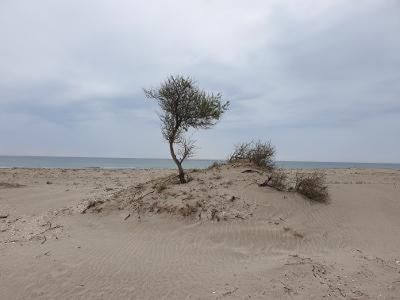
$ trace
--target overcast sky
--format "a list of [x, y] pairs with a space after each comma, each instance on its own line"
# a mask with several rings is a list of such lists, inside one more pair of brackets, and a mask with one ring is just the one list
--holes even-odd
[[400, 162], [400, 0], [390, 0], [259, 1], [205, 0], [201, 1], [65, 0], [0, 0], [0, 154], [15, 155], [103, 156], [110, 157], [169, 157], [168, 149], [161, 136], [156, 104], [144, 98], [142, 88], [156, 86], [170, 74], [181, 74], [193, 76], [202, 88], [223, 94], [231, 103], [231, 109], [214, 129], [193, 133], [199, 147], [197, 158], [225, 158], [235, 143], [255, 139], [271, 140], [278, 150], [278, 160]]

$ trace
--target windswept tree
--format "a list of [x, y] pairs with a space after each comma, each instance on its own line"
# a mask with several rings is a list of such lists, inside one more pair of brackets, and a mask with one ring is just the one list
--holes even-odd
[[181, 183], [186, 183], [185, 173], [182, 164], [184, 160], [190, 157], [194, 154], [194, 142], [186, 137], [185, 134], [190, 128], [197, 129], [208, 129], [215, 125], [229, 106], [229, 102], [222, 101], [222, 94], [209, 93], [199, 89], [195, 82], [191, 77], [177, 76], [169, 76], [158, 88], [150, 89], [143, 89], [146, 97], [157, 101], [161, 109], [159, 115], [161, 122], [161, 127], [163, 136], [168, 143], [171, 156], [178, 168], [179, 172], [179, 178]]

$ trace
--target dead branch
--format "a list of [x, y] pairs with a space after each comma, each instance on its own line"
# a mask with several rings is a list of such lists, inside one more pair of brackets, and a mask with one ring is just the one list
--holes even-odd
[[260, 174], [262, 173], [256, 170], [251, 169], [247, 169], [241, 172], [242, 173], [256, 173]]

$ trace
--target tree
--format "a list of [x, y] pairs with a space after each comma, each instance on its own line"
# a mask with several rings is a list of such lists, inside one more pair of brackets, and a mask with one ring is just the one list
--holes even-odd
[[[163, 136], [168, 143], [171, 156], [178, 168], [179, 172], [179, 178], [181, 183], [186, 183], [185, 174], [182, 165], [183, 161], [193, 155], [195, 149], [193, 141], [183, 136], [190, 128], [199, 129], [208, 129], [215, 125], [229, 106], [229, 101], [223, 102], [221, 94], [208, 93], [199, 89], [194, 80], [189, 77], [170, 75], [158, 88], [144, 89], [145, 96], [150, 99], [156, 100], [161, 108], [159, 115], [161, 122], [161, 128]], [[177, 145], [178, 151], [174, 150]]]

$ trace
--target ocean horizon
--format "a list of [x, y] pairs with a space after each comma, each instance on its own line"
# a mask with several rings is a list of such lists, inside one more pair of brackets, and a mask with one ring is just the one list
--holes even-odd
[[[176, 167], [172, 159], [154, 158], [118, 158], [96, 157], [75, 157], [53, 156], [8, 156], [0, 155], [0, 168], [59, 168], [74, 169], [89, 168], [112, 169], [168, 169]], [[352, 168], [391, 169], [400, 169], [400, 163], [376, 163], [354, 162], [322, 162], [300, 161], [277, 161], [276, 164], [278, 168], [295, 169], [311, 169], [334, 168]], [[224, 162], [224, 160], [212, 159], [190, 159], [184, 162], [184, 167], [191, 169], [202, 169], [206, 168], [215, 162]]]

